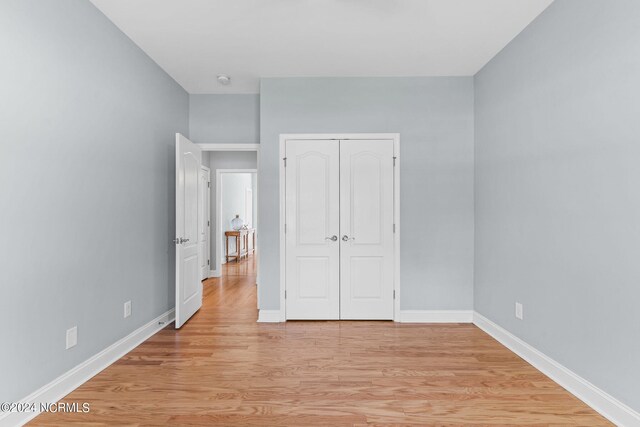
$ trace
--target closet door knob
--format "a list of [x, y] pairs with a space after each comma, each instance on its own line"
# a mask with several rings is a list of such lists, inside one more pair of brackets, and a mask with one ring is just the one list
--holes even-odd
[[333, 237], [325, 237], [325, 240], [329, 240], [334, 241], [334, 242], [338, 240], [338, 237], [335, 235], [331, 236]]
[[347, 235], [343, 235], [342, 237], [342, 241], [346, 242], [350, 240], [355, 240], [355, 238], [353, 237], [349, 238]]

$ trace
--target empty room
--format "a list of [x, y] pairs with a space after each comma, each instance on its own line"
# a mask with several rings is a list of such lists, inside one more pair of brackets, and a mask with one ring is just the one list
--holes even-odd
[[0, 253], [0, 426], [640, 426], [640, 0], [0, 0], [0, 222], [4, 244]]

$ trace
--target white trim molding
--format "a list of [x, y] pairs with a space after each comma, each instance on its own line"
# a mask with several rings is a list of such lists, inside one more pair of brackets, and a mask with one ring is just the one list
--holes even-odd
[[[217, 278], [221, 277], [221, 274], [219, 269], [214, 269], [216, 270], [210, 270], [209, 278]], [[215, 260], [214, 261], [215, 263]]]
[[398, 321], [402, 323], [472, 323], [473, 319], [473, 310], [400, 310], [400, 313]]
[[[23, 399], [20, 403], [29, 404], [55, 403], [122, 357], [175, 320], [175, 310], [171, 309], [131, 333], [42, 387]], [[8, 426], [23, 425], [39, 415], [39, 412], [9, 412], [0, 414], [0, 426]]]
[[284, 322], [285, 320], [282, 310], [259, 310], [259, 313], [257, 323], [277, 323]]
[[260, 147], [260, 144], [254, 143], [204, 143], [202, 144], [198, 144], [203, 151], [258, 151]]
[[570, 370], [498, 325], [474, 311], [473, 321], [475, 325], [522, 358], [603, 416], [618, 426], [640, 426], [640, 414]]

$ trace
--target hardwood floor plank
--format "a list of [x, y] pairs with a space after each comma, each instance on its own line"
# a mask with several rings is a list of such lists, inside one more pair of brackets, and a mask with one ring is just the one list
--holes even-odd
[[602, 426], [610, 424], [587, 406], [473, 325], [467, 324], [400, 324], [384, 321], [302, 321], [283, 324], [257, 324], [254, 256], [242, 262], [225, 264], [223, 278], [207, 280], [204, 284], [204, 305], [180, 331], [168, 326], [65, 398], [65, 402], [89, 402], [92, 410], [86, 414], [43, 414], [32, 421], [31, 425], [152, 426], [170, 425], [183, 426], [358, 426], [389, 425], [422, 426]]

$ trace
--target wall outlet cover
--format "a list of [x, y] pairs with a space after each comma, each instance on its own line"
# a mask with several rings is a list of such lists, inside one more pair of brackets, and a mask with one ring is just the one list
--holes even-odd
[[521, 320], [523, 320], [523, 306], [521, 303], [517, 302], [515, 304], [515, 317]]
[[66, 349], [69, 349], [73, 347], [77, 344], [77, 326], [74, 326], [66, 331]]
[[131, 301], [128, 301], [124, 303], [124, 318], [126, 318], [130, 316], [131, 314]]

